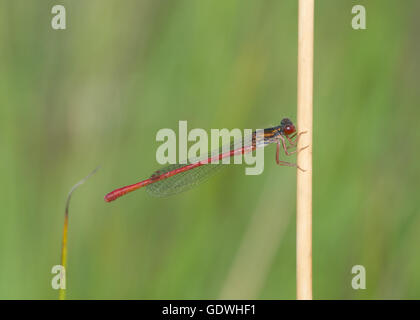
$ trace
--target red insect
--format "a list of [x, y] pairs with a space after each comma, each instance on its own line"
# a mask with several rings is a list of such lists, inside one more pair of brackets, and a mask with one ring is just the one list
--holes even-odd
[[[155, 172], [150, 178], [137, 183], [119, 188], [107, 194], [104, 198], [106, 202], [110, 202], [128, 193], [143, 187], [147, 187], [147, 190], [152, 196], [163, 197], [179, 193], [187, 190], [207, 179], [210, 175], [222, 167], [221, 159], [251, 152], [257, 148], [266, 146], [273, 143], [277, 143], [276, 157], [276, 161], [279, 165], [296, 167], [301, 170], [296, 164], [279, 160], [280, 144], [287, 155], [296, 154], [296, 150], [289, 153], [286, 141], [290, 143], [291, 147], [295, 147], [298, 139], [301, 133], [297, 136], [295, 126], [288, 118], [284, 118], [279, 126], [265, 129], [261, 139], [254, 131], [250, 137], [244, 139], [244, 143], [236, 141], [226, 148], [221, 148], [209, 154], [205, 157], [187, 164], [173, 164]], [[222, 152], [222, 150], [230, 150], [227, 152]], [[292, 139], [297, 137], [296, 142]]]

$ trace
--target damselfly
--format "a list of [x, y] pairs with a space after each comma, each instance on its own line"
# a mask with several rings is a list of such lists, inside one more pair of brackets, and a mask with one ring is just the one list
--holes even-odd
[[[265, 129], [261, 138], [255, 130], [251, 136], [240, 141], [236, 141], [225, 148], [221, 148], [215, 151], [211, 152], [203, 158], [190, 161], [186, 164], [173, 164], [155, 172], [150, 178], [137, 183], [119, 188], [109, 193], [104, 197], [105, 201], [110, 202], [128, 193], [143, 187], [153, 196], [163, 197], [183, 192], [204, 181], [213, 173], [224, 165], [220, 162], [222, 159], [251, 152], [257, 148], [276, 143], [277, 147], [276, 152], [276, 161], [278, 165], [296, 167], [301, 170], [296, 164], [283, 161], [280, 161], [279, 156], [281, 146], [287, 155], [295, 154], [297, 150], [291, 151], [287, 149], [296, 147], [298, 138], [301, 133], [297, 136], [296, 129], [291, 120], [284, 118], [279, 126]], [[286, 145], [289, 141], [289, 147]], [[224, 152], [221, 150], [229, 150]]]

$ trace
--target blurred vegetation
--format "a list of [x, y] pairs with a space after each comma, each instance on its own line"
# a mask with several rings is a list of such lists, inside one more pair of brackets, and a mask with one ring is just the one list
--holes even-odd
[[[1, 148], [0, 299], [56, 299], [59, 293], [51, 288], [51, 266], [59, 264], [64, 205], [68, 190], [99, 164], [103, 168], [74, 194], [70, 208], [67, 297], [71, 299], [244, 298], [295, 299], [295, 170], [275, 165], [275, 147], [266, 148], [264, 174], [245, 177], [243, 167], [232, 166], [192, 191], [164, 199], [152, 198], [142, 189], [108, 205], [102, 197], [112, 189], [148, 177], [157, 167], [155, 134], [161, 128], [177, 129], [179, 120], [188, 120], [189, 128], [258, 128], [275, 125], [285, 116], [296, 120], [297, 1], [263, 0], [173, 0], [72, 0], [52, 1], [0, 0], [0, 138]], [[418, 38], [420, 1], [410, 0], [402, 2], [388, 0], [350, 1], [323, 0], [316, 3], [314, 115], [314, 252], [314, 297], [320, 299], [359, 299], [420, 298], [419, 167], [419, 66], [420, 46]], [[354, 31], [351, 27], [351, 7], [357, 3], [367, 6], [367, 30]], [[67, 30], [58, 31], [51, 29], [51, 7], [63, 3], [67, 11]], [[360, 264], [367, 269], [367, 290], [351, 289], [351, 267]]]

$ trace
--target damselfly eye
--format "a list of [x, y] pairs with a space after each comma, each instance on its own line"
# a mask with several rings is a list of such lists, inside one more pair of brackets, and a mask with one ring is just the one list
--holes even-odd
[[286, 127], [284, 129], [284, 133], [288, 135], [289, 135], [295, 132], [295, 127], [292, 125], [286, 125]]

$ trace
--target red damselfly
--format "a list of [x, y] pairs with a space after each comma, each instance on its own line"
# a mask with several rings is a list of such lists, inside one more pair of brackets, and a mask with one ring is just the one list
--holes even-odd
[[[221, 148], [208, 154], [203, 158], [190, 161], [186, 164], [173, 164], [157, 171], [148, 179], [141, 181], [137, 183], [119, 188], [109, 193], [104, 197], [105, 201], [110, 202], [128, 193], [143, 187], [153, 196], [162, 197], [179, 193], [187, 190], [207, 179], [211, 175], [224, 165], [219, 161], [225, 158], [243, 154], [250, 152], [260, 147], [275, 143], [277, 144], [276, 157], [276, 161], [278, 165], [289, 166], [296, 167], [301, 170], [296, 164], [278, 160], [281, 146], [287, 155], [295, 154], [296, 150], [290, 152], [288, 148], [296, 147], [298, 138], [301, 133], [297, 136], [296, 129], [291, 120], [284, 118], [279, 126], [265, 129], [261, 137], [255, 132], [243, 141], [237, 141], [229, 145], [226, 152], [221, 152], [227, 148]], [[286, 146], [289, 141], [290, 147]]]

